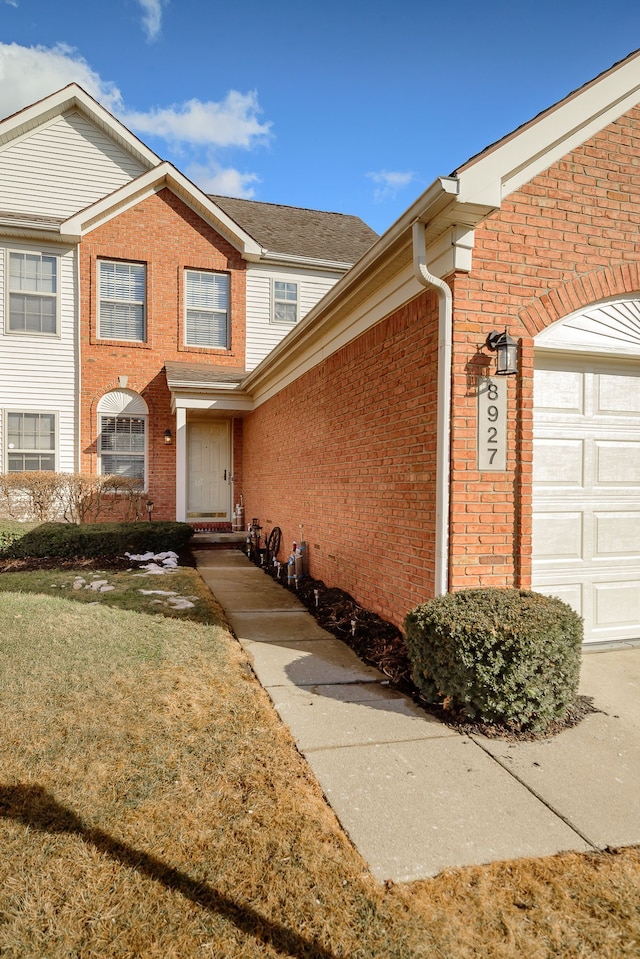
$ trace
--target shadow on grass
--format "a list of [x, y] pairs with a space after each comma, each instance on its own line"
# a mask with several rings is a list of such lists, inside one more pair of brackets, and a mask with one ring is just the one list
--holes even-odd
[[52, 795], [37, 785], [18, 784], [13, 786], [0, 786], [0, 817], [21, 822], [33, 829], [52, 834], [68, 834], [78, 836], [125, 867], [131, 868], [185, 897], [203, 908], [215, 912], [236, 925], [239, 929], [280, 952], [301, 959], [336, 959], [325, 948], [264, 917], [249, 907], [240, 905], [204, 883], [192, 879], [188, 875], [152, 856], [117, 840], [99, 829], [87, 827], [71, 810], [59, 804]]

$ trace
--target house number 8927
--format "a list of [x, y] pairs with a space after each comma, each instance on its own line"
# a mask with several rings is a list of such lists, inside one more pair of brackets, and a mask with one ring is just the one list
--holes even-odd
[[507, 390], [506, 377], [484, 377], [479, 380], [478, 393], [478, 471], [506, 471], [507, 409]]

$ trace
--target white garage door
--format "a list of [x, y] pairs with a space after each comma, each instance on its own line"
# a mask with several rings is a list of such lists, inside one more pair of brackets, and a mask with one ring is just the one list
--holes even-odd
[[626, 366], [610, 360], [543, 359], [536, 363], [534, 400], [533, 537], [533, 589], [558, 596], [577, 610], [585, 619], [585, 643], [608, 642], [640, 638], [640, 370], [637, 363]]

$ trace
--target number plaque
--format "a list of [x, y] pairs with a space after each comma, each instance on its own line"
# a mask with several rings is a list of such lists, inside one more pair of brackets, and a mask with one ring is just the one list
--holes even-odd
[[484, 377], [479, 380], [478, 393], [478, 470], [483, 471], [506, 471], [507, 417], [507, 377]]

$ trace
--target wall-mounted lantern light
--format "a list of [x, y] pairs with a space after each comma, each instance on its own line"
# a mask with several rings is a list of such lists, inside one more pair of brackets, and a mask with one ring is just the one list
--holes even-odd
[[164, 433], [164, 444], [168, 446], [172, 444], [172, 434], [170, 429], [166, 429]]
[[502, 332], [494, 331], [487, 336], [486, 343], [486, 347], [492, 352], [496, 352], [496, 374], [501, 375], [514, 375], [518, 373], [517, 360], [517, 344], [515, 340], [509, 336], [506, 329]]

